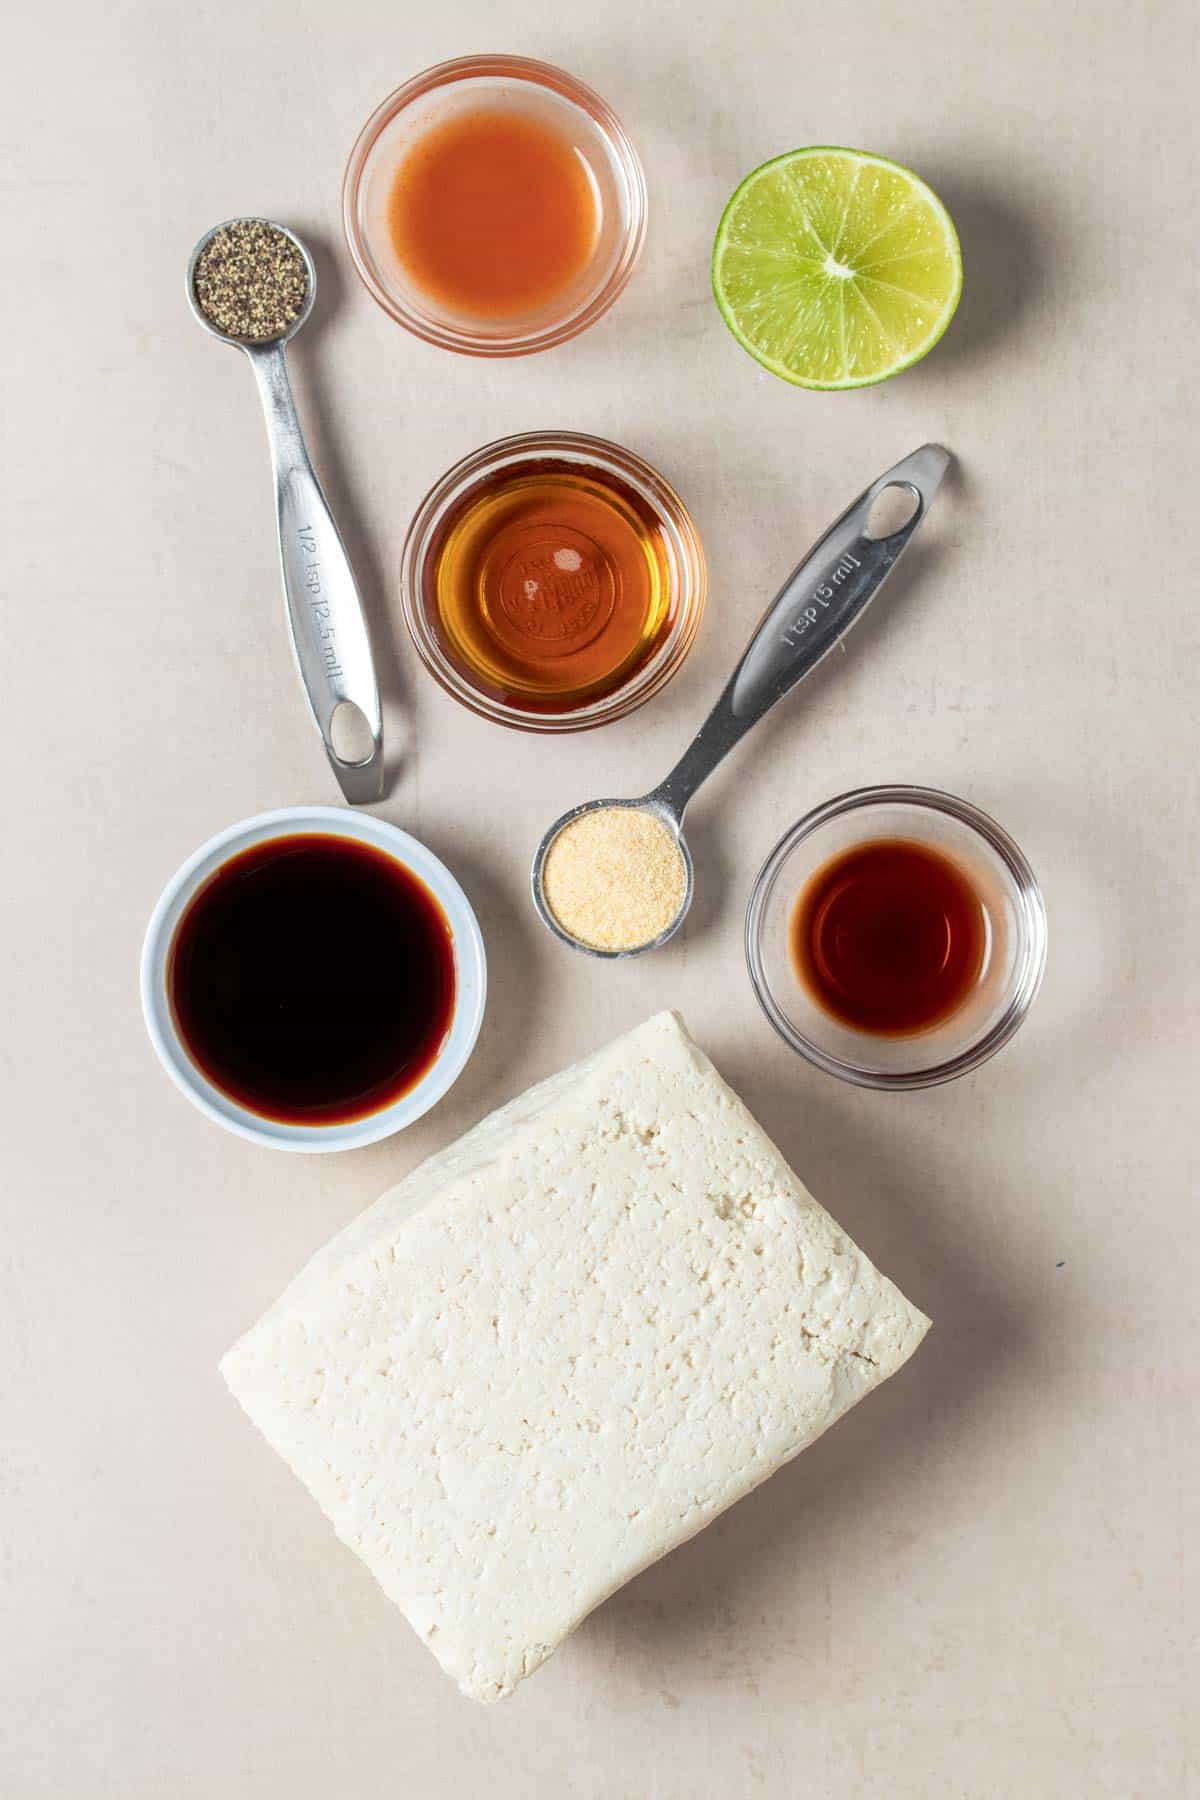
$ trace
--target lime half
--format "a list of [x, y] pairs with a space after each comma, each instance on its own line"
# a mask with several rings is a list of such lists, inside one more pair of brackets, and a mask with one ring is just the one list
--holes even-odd
[[951, 217], [933, 191], [911, 171], [882, 157], [847, 149], [819, 147], [794, 150], [759, 166], [743, 180], [724, 209], [714, 244], [712, 275], [715, 298], [727, 325], [742, 346], [768, 369], [794, 384], [817, 389], [847, 389], [879, 382], [914, 364], [938, 342], [956, 309], [962, 286], [961, 252]]

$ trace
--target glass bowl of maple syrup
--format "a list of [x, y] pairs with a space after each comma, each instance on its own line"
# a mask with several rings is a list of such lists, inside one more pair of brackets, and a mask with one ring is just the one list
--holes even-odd
[[606, 440], [567, 431], [521, 434], [483, 447], [450, 469], [424, 499], [410, 527], [402, 558], [401, 595], [405, 620], [424, 664], [441, 686], [471, 710], [498, 723], [532, 732], [557, 733], [587, 729], [621, 718], [660, 691], [682, 664], [698, 630], [706, 594], [706, 568], [699, 536], [682, 499], [655, 469], [628, 450]]
[[746, 954], [752, 986], [772, 1026], [794, 1049], [824, 1071], [866, 1088], [901, 1090], [937, 1085], [967, 1073], [996, 1053], [1020, 1027], [1038, 991], [1045, 965], [1047, 928], [1043, 898], [1033, 870], [1015, 842], [995, 821], [968, 802], [940, 791], [908, 786], [864, 788], [829, 801], [801, 819], [780, 840], [758, 874], [746, 912]]
[[343, 181], [343, 222], [349, 250], [362, 281], [385, 312], [418, 336], [443, 348], [483, 356], [511, 356], [546, 349], [581, 332], [611, 306], [631, 276], [646, 233], [646, 186], [639, 158], [621, 123], [602, 98], [563, 70], [518, 56], [488, 55], [460, 58], [429, 69], [397, 89], [372, 113], [353, 147]]

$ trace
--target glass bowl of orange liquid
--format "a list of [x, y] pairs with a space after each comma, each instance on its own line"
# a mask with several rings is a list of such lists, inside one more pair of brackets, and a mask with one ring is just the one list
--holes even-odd
[[635, 149], [616, 116], [598, 95], [560, 69], [524, 58], [490, 54], [458, 59], [431, 68], [399, 88], [373, 112], [354, 144], [343, 181], [343, 221], [349, 250], [363, 282], [387, 314], [430, 343], [469, 354], [504, 357], [546, 349], [577, 334], [605, 313], [626, 285], [641, 249], [646, 223], [646, 183]]
[[400, 568], [402, 608], [418, 653], [434, 678], [464, 706], [494, 721], [531, 732], [557, 733], [587, 729], [622, 717], [660, 691], [680, 667], [698, 631], [706, 597], [706, 567], [698, 533], [683, 501], [663, 476], [634, 453], [609, 441], [577, 433], [551, 431], [516, 435], [482, 447], [449, 470], [425, 497], [410, 526]]
[[1046, 958], [1047, 924], [1043, 898], [1033, 870], [1015, 842], [994, 820], [968, 802], [940, 791], [910, 786], [880, 786], [844, 794], [807, 814], [784, 835], [759, 872], [747, 909], [745, 945], [751, 983], [766, 1015], [784, 1040], [817, 1067], [859, 1086], [896, 1091], [936, 1085], [972, 1071], [1007, 1043], [1023, 1022], [1040, 986]]

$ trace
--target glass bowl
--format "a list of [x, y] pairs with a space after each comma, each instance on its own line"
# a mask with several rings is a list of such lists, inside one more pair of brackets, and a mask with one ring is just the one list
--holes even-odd
[[[965, 801], [939, 791], [909, 786], [864, 788], [833, 799], [806, 815], [783, 836], [759, 871], [746, 911], [745, 944], [751, 983], [767, 1017], [786, 1042], [822, 1070], [862, 1087], [903, 1090], [940, 1084], [976, 1068], [1004, 1045], [1019, 1028], [1040, 986], [1046, 957], [1047, 927], [1043, 897], [1030, 865], [1014, 841], [989, 817]], [[835, 857], [855, 846], [882, 839], [908, 840], [938, 851], [958, 865], [982, 900], [987, 927], [984, 969], [972, 993], [955, 1012], [924, 1032], [889, 1037], [856, 1030], [826, 1012], [803, 987], [792, 963], [789, 928], [795, 901], [813, 875]]]
[[[401, 594], [403, 614], [422, 662], [443, 688], [472, 711], [495, 722], [532, 732], [559, 733], [588, 729], [622, 718], [660, 691], [680, 667], [696, 635], [704, 609], [707, 570], [697, 529], [678, 494], [656, 470], [629, 450], [603, 439], [570, 432], [533, 432], [499, 440], [477, 450], [450, 469], [424, 498], [410, 526], [402, 555]], [[636, 667], [620, 687], [563, 712], [524, 707], [489, 690], [451, 653], [438, 617], [434, 574], [448, 527], [474, 492], [501, 473], [527, 466], [532, 470], [566, 466], [590, 469], [615, 477], [634, 492], [654, 516], [667, 564], [674, 616], [668, 632], [647, 661]]]
[[[347, 163], [342, 192], [343, 224], [350, 254], [366, 287], [389, 316], [426, 341], [459, 352], [484, 356], [512, 356], [549, 348], [578, 334], [607, 311], [629, 280], [644, 241], [646, 222], [646, 181], [634, 147], [614, 113], [600, 97], [570, 75], [549, 65], [516, 56], [486, 55], [461, 58], [434, 66], [397, 89], [375, 110], [360, 133]], [[463, 112], [513, 107], [515, 100], [523, 111], [564, 135], [587, 168], [600, 220], [593, 255], [576, 280], [543, 308], [524, 316], [489, 322], [444, 310], [409, 278], [394, 249], [387, 224], [388, 204], [396, 171], [407, 152], [429, 128]]]

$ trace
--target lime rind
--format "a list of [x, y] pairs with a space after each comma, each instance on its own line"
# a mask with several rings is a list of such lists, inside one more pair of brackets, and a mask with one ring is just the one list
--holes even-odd
[[928, 185], [902, 165], [873, 154], [829, 145], [787, 152], [750, 172], [728, 201], [717, 230], [712, 259], [713, 291], [721, 314], [737, 341], [762, 365], [794, 385], [829, 391], [874, 385], [912, 366], [934, 347], [952, 319], [963, 287], [961, 251], [951, 217]]

